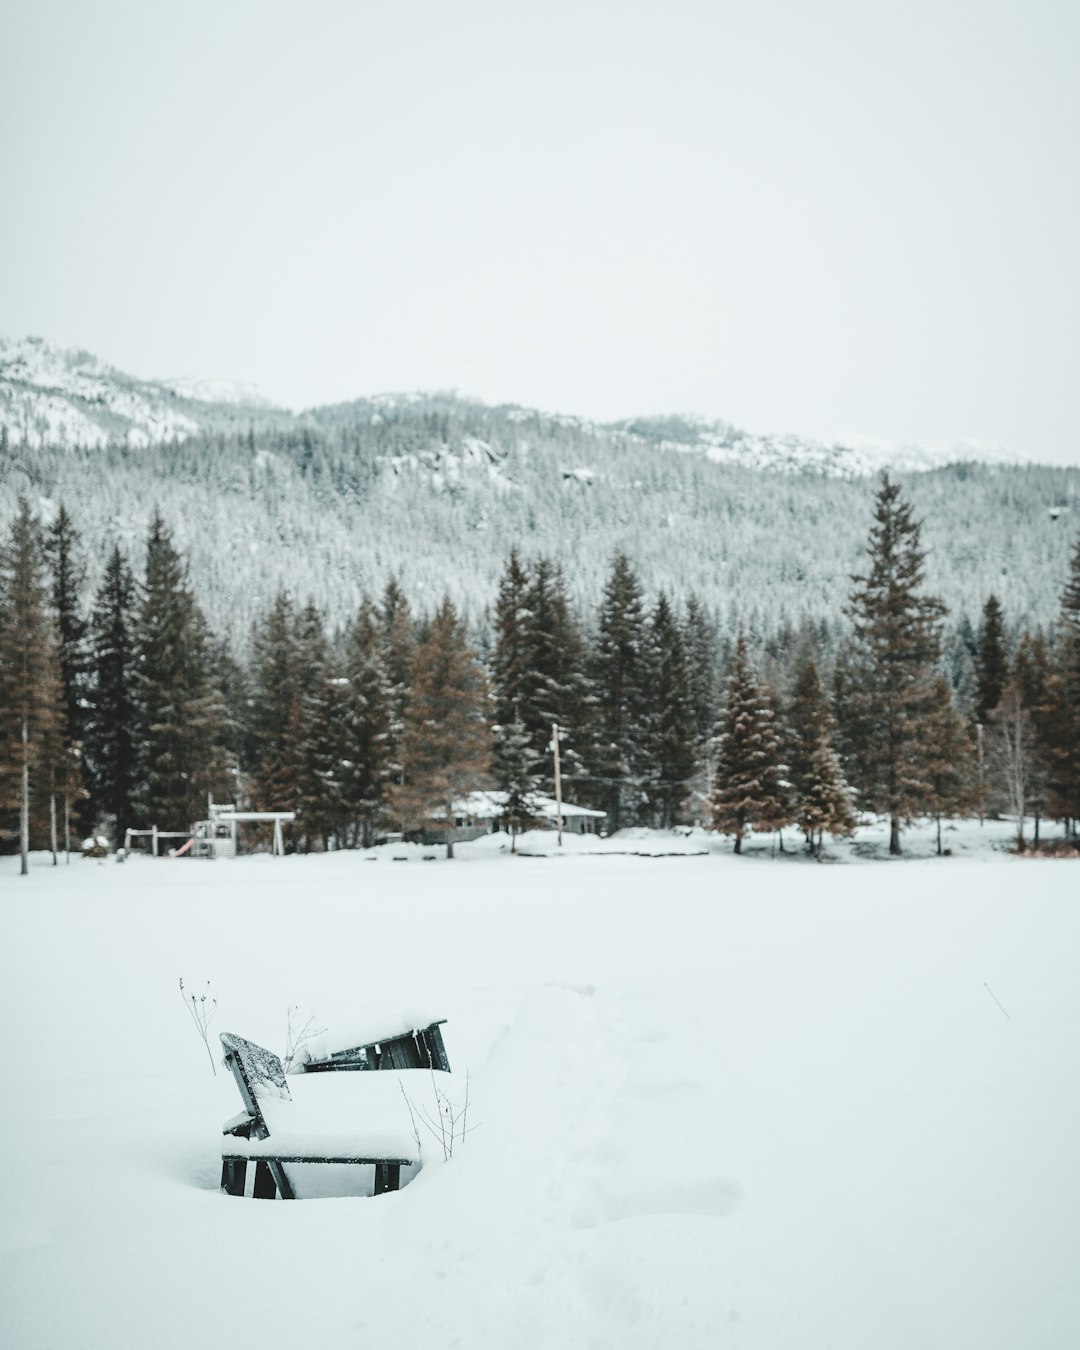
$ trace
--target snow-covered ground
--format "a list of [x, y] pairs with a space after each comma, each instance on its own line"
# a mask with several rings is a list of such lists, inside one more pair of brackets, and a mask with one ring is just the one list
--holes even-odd
[[[28, 879], [0, 858], [0, 1010], [3, 1038], [0, 1336], [18, 1350], [300, 1346], [508, 1350], [702, 1350], [728, 1346], [775, 1350], [1073, 1350], [1080, 1340], [1080, 871], [1076, 862], [1014, 859], [983, 845], [968, 825], [952, 833], [953, 857], [884, 863], [838, 848], [843, 867], [722, 852], [682, 857], [510, 857], [481, 840], [447, 861], [385, 867], [358, 854], [220, 861], [74, 861], [54, 869], [38, 854]], [[220, 1124], [240, 1107], [231, 1077], [213, 1076], [176, 984], [211, 988], [221, 1005], [212, 1031], [231, 1030], [282, 1051], [290, 1003], [329, 1027], [398, 1008], [439, 1009], [454, 1075], [469, 1073], [472, 1135], [396, 1195], [269, 1204], [218, 1192]]]

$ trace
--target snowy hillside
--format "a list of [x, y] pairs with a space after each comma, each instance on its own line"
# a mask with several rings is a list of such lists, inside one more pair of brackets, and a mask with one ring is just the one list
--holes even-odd
[[[482, 630], [510, 547], [560, 560], [575, 598], [587, 608], [596, 602], [616, 549], [628, 552], [650, 592], [698, 593], [728, 628], [742, 623], [762, 636], [784, 620], [838, 618], [865, 547], [875, 480], [868, 473], [890, 454], [878, 445], [823, 446], [793, 437], [764, 439], [703, 419], [653, 418], [606, 426], [514, 406], [493, 407], [446, 394], [384, 395], [296, 414], [250, 403], [251, 392], [176, 381], [174, 388], [133, 380], [84, 355], [27, 342], [0, 347], [0, 413], [8, 429], [8, 449], [0, 458], [0, 531], [24, 494], [48, 517], [65, 502], [85, 540], [92, 587], [114, 542], [139, 566], [149, 516], [159, 507], [190, 563], [192, 581], [215, 628], [241, 639], [280, 588], [321, 606], [335, 625], [351, 618], [364, 593], [376, 594], [395, 573], [415, 605], [429, 610], [447, 593]], [[992, 589], [1011, 620], [1051, 621], [1080, 511], [1080, 470], [1029, 465], [935, 462], [931, 451], [892, 453], [925, 528], [930, 584], [956, 614], [975, 618]], [[199, 402], [185, 395], [215, 392], [219, 402]]]
[[[239, 410], [261, 419], [272, 412], [280, 425], [307, 422], [337, 424], [360, 417], [374, 421], [403, 408], [439, 407], [447, 397], [421, 393], [383, 394], [342, 405], [312, 410], [298, 418], [268, 402], [253, 385], [221, 379], [179, 378], [155, 381], [135, 377], [113, 368], [87, 352], [54, 346], [39, 338], [0, 339], [0, 426], [7, 429], [9, 440], [41, 444], [100, 446], [110, 441], [139, 446], [175, 440], [235, 424]], [[685, 416], [643, 417], [604, 426], [570, 415], [546, 415], [530, 408], [508, 407], [493, 411], [508, 424], [523, 427], [542, 420], [586, 438], [646, 444], [662, 452], [701, 454], [711, 462], [774, 472], [806, 472], [853, 478], [888, 468], [916, 473], [959, 461], [1004, 462], [1008, 457], [1000, 448], [975, 445], [905, 446], [852, 438], [829, 444], [794, 435], [754, 435], [721, 421]], [[437, 475], [455, 476], [454, 461], [421, 461]], [[465, 451], [474, 461], [487, 453], [487, 447], [477, 441]], [[591, 478], [588, 466], [568, 466], [568, 475]], [[449, 400], [467, 406], [468, 400]]]
[[100, 446], [113, 442], [138, 447], [189, 437], [203, 430], [235, 425], [240, 408], [264, 413], [271, 406], [251, 387], [210, 380], [147, 381], [119, 372], [85, 351], [56, 347], [38, 338], [11, 340], [0, 338], [0, 427], [6, 428], [9, 440], [36, 444]]
[[999, 447], [971, 444], [923, 446], [900, 445], [856, 436], [828, 444], [791, 434], [768, 436], [750, 434], [726, 423], [708, 419], [669, 418], [665, 419], [638, 419], [624, 425], [627, 433], [655, 443], [661, 450], [701, 454], [711, 462], [775, 472], [821, 474], [840, 477], [862, 477], [887, 468], [897, 472], [924, 472], [958, 462], [1007, 463], [1011, 458]]

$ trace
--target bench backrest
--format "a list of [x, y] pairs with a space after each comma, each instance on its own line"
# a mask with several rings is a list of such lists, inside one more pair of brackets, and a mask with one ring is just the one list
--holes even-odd
[[225, 1052], [224, 1062], [233, 1074], [246, 1110], [253, 1119], [257, 1138], [266, 1138], [269, 1134], [259, 1103], [261, 1099], [272, 1098], [289, 1101], [291, 1097], [281, 1060], [274, 1053], [242, 1037], [223, 1032], [219, 1036]]
[[337, 1051], [323, 1058], [305, 1060], [303, 1067], [305, 1073], [346, 1070], [430, 1068], [449, 1072], [450, 1068], [440, 1027], [441, 1023], [437, 1022], [405, 1035], [399, 1035]]

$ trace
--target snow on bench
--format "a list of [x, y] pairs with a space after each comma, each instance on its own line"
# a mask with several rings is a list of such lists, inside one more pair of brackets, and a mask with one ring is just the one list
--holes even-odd
[[439, 1091], [450, 1093], [450, 1075], [439, 1070], [411, 1069], [376, 1073], [303, 1075], [292, 1079], [292, 1093], [277, 1055], [238, 1036], [222, 1032], [226, 1064], [236, 1081], [247, 1111], [224, 1125], [222, 1187], [228, 1194], [243, 1195], [248, 1161], [256, 1162], [255, 1196], [296, 1198], [295, 1186], [284, 1170], [283, 1163], [363, 1163], [376, 1165], [375, 1193], [399, 1188], [401, 1166], [419, 1165], [422, 1156], [413, 1114]]
[[333, 1070], [347, 1070], [428, 1068], [449, 1073], [449, 1064], [440, 1028], [446, 1021], [414, 1010], [370, 1017], [321, 1034], [306, 1044], [298, 1055], [291, 1074], [313, 1074]]

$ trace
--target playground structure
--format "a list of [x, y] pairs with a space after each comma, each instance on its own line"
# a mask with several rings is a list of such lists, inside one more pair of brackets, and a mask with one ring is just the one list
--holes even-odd
[[154, 826], [148, 829], [126, 829], [124, 840], [124, 854], [130, 853], [132, 840], [141, 837], [149, 838], [151, 856], [160, 857], [160, 840], [183, 840], [182, 844], [169, 848], [166, 856], [175, 858], [186, 856], [208, 859], [237, 856], [239, 826], [246, 824], [273, 824], [271, 851], [273, 856], [284, 856], [283, 824], [295, 821], [295, 811], [266, 812], [237, 810], [233, 804], [215, 803], [211, 800], [208, 804], [208, 819], [196, 822], [188, 831], [166, 831]]
[[238, 825], [271, 822], [273, 826], [271, 852], [273, 856], [283, 856], [285, 851], [282, 826], [295, 820], [295, 811], [272, 812], [238, 811], [233, 804], [216, 804], [211, 801], [208, 807], [208, 819], [197, 823], [194, 828], [195, 842], [193, 851], [197, 857], [236, 857], [238, 850]]

